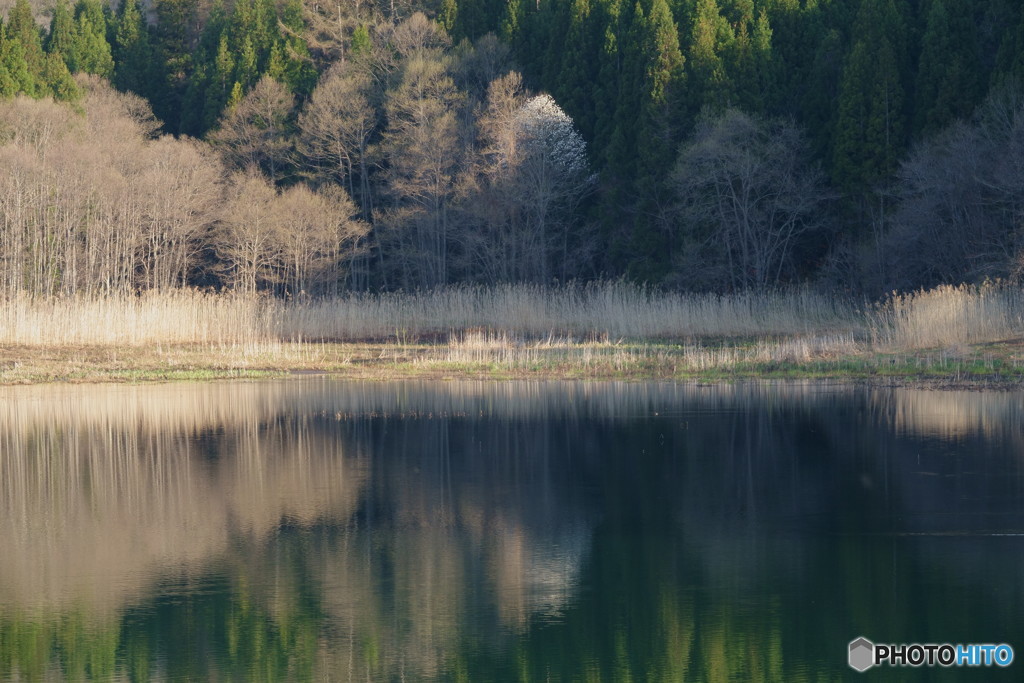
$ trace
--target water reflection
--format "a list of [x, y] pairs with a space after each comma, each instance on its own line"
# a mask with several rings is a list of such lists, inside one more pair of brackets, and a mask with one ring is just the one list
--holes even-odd
[[1016, 533], [1024, 533], [1023, 394], [889, 390], [809, 384], [690, 385], [611, 383], [349, 383], [315, 378], [299, 381], [189, 385], [1, 388], [0, 406], [0, 679], [467, 680], [819, 680], [845, 676], [844, 644], [860, 633], [880, 640], [1013, 642], [1024, 585], [1015, 569], [1024, 558]]

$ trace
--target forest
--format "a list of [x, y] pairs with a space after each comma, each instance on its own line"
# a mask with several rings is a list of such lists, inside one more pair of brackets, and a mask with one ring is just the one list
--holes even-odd
[[0, 292], [36, 296], [120, 293], [187, 287], [296, 296], [334, 295], [344, 291], [416, 290], [450, 284], [563, 283], [620, 278], [683, 291], [732, 292], [803, 285], [870, 296], [949, 283], [1020, 279], [1024, 271], [1024, 7], [1018, 0], [416, 0], [125, 0], [107, 5], [101, 0], [15, 1], [0, 12]]

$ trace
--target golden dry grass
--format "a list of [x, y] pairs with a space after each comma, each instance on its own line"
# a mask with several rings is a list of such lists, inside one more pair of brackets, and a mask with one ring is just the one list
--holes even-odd
[[913, 349], [1003, 341], [1021, 337], [1024, 332], [1024, 291], [1021, 287], [997, 283], [987, 283], [977, 286], [964, 285], [956, 286], [943, 285], [931, 290], [922, 290], [905, 294], [895, 293], [867, 311], [866, 317], [872, 340], [877, 347], [888, 349]]
[[[266, 371], [329, 371], [356, 377], [478, 375], [576, 377], [676, 377], [739, 371], [757, 375], [764, 367], [836, 364], [877, 354], [909, 354], [886, 363], [921, 366], [931, 353], [943, 367], [970, 361], [967, 346], [1024, 338], [1024, 295], [1021, 288], [1003, 284], [939, 288], [891, 297], [868, 307], [804, 290], [715, 296], [659, 292], [619, 282], [555, 289], [521, 286], [445, 288], [427, 292], [352, 295], [326, 300], [285, 301], [269, 297], [222, 295], [183, 290], [134, 296], [61, 299], [8, 298], [0, 300], [0, 383], [152, 379], [200, 379]], [[1004, 353], [1012, 375], [1020, 363], [1015, 344]]]
[[216, 345], [250, 345], [279, 341], [411, 340], [477, 328], [529, 339], [548, 337], [651, 339], [803, 334], [852, 330], [859, 323], [855, 306], [806, 290], [728, 295], [702, 295], [659, 292], [620, 282], [550, 289], [526, 285], [445, 288], [424, 292], [349, 295], [332, 299], [288, 302], [269, 297], [211, 294], [188, 290], [121, 296], [38, 299], [23, 296], [0, 299], [0, 344], [63, 346], [71, 344], [130, 345], [193, 343]]

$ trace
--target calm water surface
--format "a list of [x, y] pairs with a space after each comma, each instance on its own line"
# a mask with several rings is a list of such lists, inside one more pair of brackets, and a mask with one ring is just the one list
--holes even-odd
[[312, 378], [292, 381], [186, 385], [0, 388], [0, 680], [118, 680], [817, 681], [849, 679], [846, 644], [860, 634], [876, 642], [1006, 642], [1017, 648], [1018, 661], [1006, 670], [874, 670], [862, 680], [1022, 680], [1024, 658], [1024, 394], [889, 390], [810, 384], [701, 386], [671, 384], [422, 382], [358, 383]]

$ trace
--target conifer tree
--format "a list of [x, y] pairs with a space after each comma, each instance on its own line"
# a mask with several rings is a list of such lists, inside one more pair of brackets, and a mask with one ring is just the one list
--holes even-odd
[[145, 96], [153, 96], [152, 86], [155, 79], [153, 50], [149, 38], [149, 33], [143, 14], [141, 0], [123, 0], [116, 19], [115, 40], [112, 48], [115, 65], [113, 83], [119, 90], [130, 91]]
[[46, 52], [51, 53], [58, 53], [66, 60], [75, 51], [76, 31], [71, 10], [66, 0], [60, 0], [54, 8], [54, 14], [51, 20], [50, 27], [45, 46]]
[[356, 57], [370, 53], [372, 45], [368, 29], [365, 24], [361, 24], [353, 30], [350, 46], [350, 54]]
[[600, 14], [592, 5], [591, 0], [571, 0], [568, 32], [562, 39], [563, 49], [557, 88], [553, 91], [563, 108], [575, 121], [578, 129], [587, 141], [593, 139], [595, 113], [594, 88], [598, 84], [600, 63], [596, 60], [604, 34], [604, 28]]
[[281, 61], [282, 75], [280, 81], [289, 87], [293, 93], [305, 96], [312, 92], [317, 80], [318, 75], [314, 67], [307, 43], [303, 36], [306, 30], [301, 0], [289, 0], [282, 6], [280, 24], [284, 29], [277, 46]]
[[21, 42], [5, 37], [2, 21], [0, 21], [0, 97], [6, 98], [19, 94], [33, 96], [37, 90], [35, 80], [29, 71], [28, 65], [24, 57], [24, 52]]
[[834, 179], [849, 191], [863, 191], [892, 173], [895, 169], [906, 142], [906, 117], [904, 76], [906, 28], [896, 0], [864, 0], [854, 27], [853, 45], [844, 69], [839, 96], [833, 159]]
[[69, 70], [73, 73], [81, 72], [94, 74], [109, 78], [113, 75], [114, 66], [110, 45], [107, 40], [106, 18], [101, 5], [97, 0], [79, 0], [75, 8], [75, 31], [74, 48], [66, 60]]
[[730, 68], [735, 86], [737, 104], [745, 111], [755, 113], [770, 109], [776, 86], [772, 50], [772, 30], [766, 13], [762, 11], [756, 20], [744, 16], [744, 23], [740, 24], [730, 54]]
[[[18, 0], [10, 11], [5, 29], [7, 41], [20, 43], [21, 59], [24, 60], [29, 76], [28, 82], [20, 78], [25, 94], [35, 95], [35, 84], [43, 82], [43, 76], [45, 57], [42, 47], [40, 31], [34, 20], [31, 8], [27, 0]], [[11, 65], [18, 61], [17, 57], [11, 56]]]
[[443, 29], [452, 36], [458, 22], [458, 7], [457, 0], [442, 0], [437, 20]]
[[172, 132], [180, 132], [183, 100], [190, 85], [189, 80], [194, 68], [193, 55], [198, 39], [193, 30], [197, 23], [198, 0], [154, 0], [153, 7], [157, 17], [155, 36], [155, 63], [162, 66], [157, 93], [152, 101], [154, 112], [164, 122], [167, 129]]
[[919, 135], [926, 135], [939, 129], [952, 120], [969, 116], [979, 100], [981, 79], [974, 25], [972, 3], [968, 0], [931, 0], [927, 18], [927, 27], [923, 37], [916, 85], [915, 132]]
[[629, 234], [618, 233], [614, 249], [625, 259], [632, 275], [642, 279], [659, 280], [667, 271], [663, 236], [657, 224], [658, 198], [664, 188], [663, 178], [672, 162], [676, 144], [671, 118], [672, 90], [680, 84], [683, 76], [684, 59], [679, 48], [678, 33], [666, 0], [650, 0], [645, 4], [636, 1], [631, 10], [623, 12], [621, 25], [629, 29], [623, 33], [621, 56], [622, 68], [615, 113], [615, 130], [607, 150], [608, 174], [612, 180], [613, 190], [605, 198], [609, 208], [605, 213], [632, 226]]
[[1000, 43], [995, 67], [992, 79], [995, 86], [1007, 81], [1013, 81], [1024, 82], [1024, 5], [1017, 3], [1011, 5], [1011, 9], [1005, 12], [1004, 17], [1008, 20]]
[[523, 23], [525, 10], [524, 3], [520, 0], [508, 0], [505, 6], [505, 11], [500, 24], [499, 30], [499, 34], [502, 39], [509, 43], [514, 43], [517, 39]]
[[689, 56], [687, 63], [690, 75], [689, 82], [699, 100], [694, 103], [696, 107], [709, 106], [714, 109], [722, 109], [728, 106], [733, 98], [733, 86], [728, 77], [723, 57], [735, 40], [735, 36], [726, 18], [722, 16], [716, 0], [697, 0]]
[[51, 53], [45, 56], [43, 79], [45, 91], [38, 93], [49, 95], [60, 101], [74, 101], [81, 95], [80, 90], [63, 60], [58, 53]]

